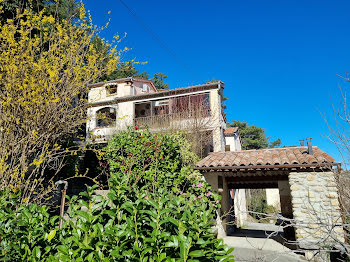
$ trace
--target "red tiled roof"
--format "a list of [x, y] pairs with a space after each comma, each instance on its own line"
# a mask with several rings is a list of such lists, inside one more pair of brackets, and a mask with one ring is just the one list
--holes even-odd
[[230, 135], [236, 133], [238, 131], [238, 127], [230, 127], [232, 128], [227, 128], [224, 130], [224, 134], [226, 135]]
[[307, 147], [290, 147], [286, 148], [275, 148], [271, 149], [249, 150], [210, 153], [207, 157], [195, 164], [197, 169], [263, 169], [271, 168], [274, 169], [282, 168], [303, 167], [307, 166], [310, 167], [329, 166], [333, 165], [335, 160], [329, 155], [317, 147], [313, 147], [313, 154], [308, 154]]

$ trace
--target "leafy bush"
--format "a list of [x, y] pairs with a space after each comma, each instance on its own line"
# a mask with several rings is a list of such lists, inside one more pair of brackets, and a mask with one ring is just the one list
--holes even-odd
[[276, 213], [277, 211], [272, 205], [268, 205], [267, 203], [266, 196], [266, 191], [263, 189], [254, 189], [256, 190], [251, 190], [251, 197], [248, 201], [248, 210], [252, 212], [251, 215], [256, 219], [260, 219], [264, 218], [268, 214]]
[[51, 219], [46, 206], [41, 207], [36, 204], [33, 204], [29, 206], [21, 205], [17, 207], [18, 199], [13, 195], [9, 196], [9, 191], [1, 191], [0, 206], [0, 261], [19, 261], [24, 260], [39, 261], [41, 257], [46, 257], [54, 250], [50, 243], [48, 233], [55, 229], [58, 223], [58, 217], [52, 217]]
[[180, 133], [169, 135], [165, 134], [161, 135], [152, 133], [147, 130], [143, 131], [137, 131], [137, 126], [136, 129], [130, 129], [115, 136], [109, 143], [105, 150], [111, 176], [110, 185], [112, 187], [119, 183], [120, 178], [130, 186], [140, 188], [149, 192], [154, 192], [161, 188], [165, 190], [169, 190], [177, 194], [194, 194], [196, 198], [208, 202], [213, 212], [218, 206], [219, 196], [212, 193], [210, 187], [202, 178], [198, 171], [193, 170], [192, 165], [198, 160], [196, 154], [190, 151], [191, 147], [187, 141], [187, 147], [185, 144], [186, 140]]
[[[15, 210], [13, 204], [2, 206], [0, 216], [0, 231], [1, 237], [0, 256], [1, 260], [16, 261], [24, 260], [33, 261], [178, 261], [232, 261], [232, 257], [227, 255], [233, 250], [228, 250], [221, 240], [216, 239], [211, 230], [213, 216], [204, 202], [194, 201], [194, 196], [175, 195], [165, 191], [149, 194], [127, 186], [121, 186], [110, 190], [107, 198], [97, 195], [93, 195], [94, 188], [89, 188], [88, 193], [82, 193], [83, 199], [71, 199], [69, 218], [63, 225], [62, 229], [57, 229], [58, 217], [50, 218], [46, 208], [33, 204], [28, 207], [22, 206]], [[137, 201], [132, 201], [127, 197], [130, 194], [137, 197]]]
[[32, 261], [233, 261], [230, 250], [213, 234], [212, 229], [218, 196], [210, 192], [210, 187], [204, 182], [191, 175], [193, 171], [181, 157], [179, 144], [174, 137], [166, 135], [161, 136], [145, 131], [128, 130], [116, 136], [107, 147], [106, 155], [110, 169], [110, 190], [106, 197], [94, 194], [96, 187], [89, 187], [87, 192], [81, 193], [81, 197], [74, 196], [69, 201], [70, 205], [68, 215], [61, 230], [57, 228], [59, 217], [49, 217], [47, 208], [34, 205], [16, 207], [16, 200], [10, 200], [5, 193], [0, 204], [0, 260], [17, 261], [23, 260]]

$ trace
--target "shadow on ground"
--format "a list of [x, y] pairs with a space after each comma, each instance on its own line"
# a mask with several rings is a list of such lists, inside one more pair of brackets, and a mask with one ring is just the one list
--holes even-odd
[[271, 224], [249, 223], [242, 229], [229, 230], [228, 236], [224, 238], [225, 243], [235, 248], [233, 254], [235, 257], [235, 261], [257, 261], [292, 262], [305, 261], [303, 257], [295, 253], [296, 247], [287, 243], [283, 236], [283, 232], [282, 228]]

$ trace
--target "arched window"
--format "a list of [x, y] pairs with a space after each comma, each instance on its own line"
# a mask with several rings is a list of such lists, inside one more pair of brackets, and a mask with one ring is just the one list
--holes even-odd
[[116, 112], [115, 108], [111, 107], [106, 107], [101, 109], [96, 112], [97, 126], [98, 127], [102, 127], [115, 126], [116, 122]]

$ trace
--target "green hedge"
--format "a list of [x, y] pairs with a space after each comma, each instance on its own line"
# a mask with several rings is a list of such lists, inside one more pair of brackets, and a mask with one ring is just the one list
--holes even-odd
[[106, 149], [105, 157], [110, 169], [109, 192], [107, 196], [94, 195], [95, 187], [91, 187], [79, 197], [75, 196], [69, 199], [70, 208], [69, 217], [63, 224], [62, 229], [56, 229], [60, 217], [50, 217], [47, 208], [35, 205], [25, 206], [18, 206], [14, 198], [5, 193], [1, 194], [0, 211], [0, 259], [10, 261], [66, 261], [233, 261], [230, 249], [211, 232], [219, 197], [210, 191], [209, 185], [202, 181], [189, 165], [191, 152], [183, 152], [181, 135], [159, 135], [130, 129], [115, 136]]

